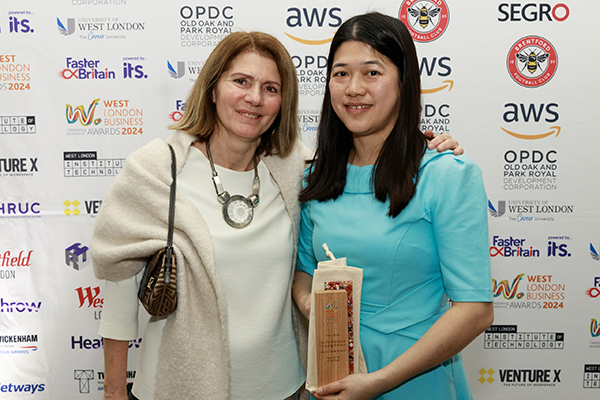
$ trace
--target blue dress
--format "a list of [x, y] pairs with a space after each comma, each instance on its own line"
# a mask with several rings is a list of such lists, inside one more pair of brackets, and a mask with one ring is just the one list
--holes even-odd
[[[460, 302], [492, 302], [492, 296], [489, 258], [486, 196], [480, 170], [474, 162], [465, 156], [454, 156], [451, 152], [439, 153], [435, 150], [427, 150], [421, 162], [419, 180], [415, 195], [404, 210], [395, 219], [388, 216], [389, 202], [383, 203], [375, 199], [370, 182], [374, 166], [359, 167], [348, 164], [347, 181], [343, 194], [336, 199], [323, 202], [311, 201], [303, 203], [297, 269], [312, 275], [317, 263], [327, 259], [321, 246], [325, 242], [337, 257], [347, 257], [348, 265], [360, 267], [364, 269], [360, 322], [360, 339], [369, 373], [383, 368], [414, 344], [449, 308], [448, 300]], [[410, 379], [391, 391], [381, 395], [376, 399], [473, 399], [460, 354], [439, 365]]]

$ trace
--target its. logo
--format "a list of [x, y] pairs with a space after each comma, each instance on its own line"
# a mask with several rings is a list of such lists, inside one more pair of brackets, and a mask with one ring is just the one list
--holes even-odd
[[490, 200], [488, 198], [488, 210], [489, 214], [493, 217], [501, 217], [505, 212], [505, 206], [506, 202], [503, 200], [498, 202], [497, 209], [494, 206]]
[[83, 105], [79, 105], [73, 109], [70, 103], [66, 105], [66, 119], [69, 124], [73, 124], [78, 121], [79, 121], [82, 126], [88, 126], [92, 124], [97, 125], [102, 121], [100, 118], [94, 119], [94, 113], [96, 108], [100, 101], [99, 97], [98, 99], [93, 100], [86, 111]]
[[75, 20], [74, 18], [70, 18], [66, 19], [67, 25], [66, 23], [66, 28], [65, 26], [58, 17], [57, 20], [58, 30], [61, 35], [67, 36], [73, 34], [75, 30]]
[[512, 45], [507, 58], [507, 68], [513, 80], [520, 85], [529, 88], [533, 88], [542, 86], [552, 79], [556, 72], [558, 64], [558, 55], [553, 45], [545, 38], [538, 36], [528, 36], [520, 39]]
[[414, 40], [418, 42], [430, 42], [435, 40], [441, 36], [447, 29], [449, 22], [449, 12], [447, 4], [444, 0], [405, 0], [400, 7], [399, 18], [405, 24]]
[[480, 375], [481, 375], [479, 379], [477, 380], [483, 385], [486, 381], [487, 383], [492, 384], [495, 380], [492, 375], [496, 372], [491, 368], [487, 369], [481, 368], [479, 371]]
[[94, 378], [94, 370], [74, 370], [74, 379], [79, 381], [79, 392], [83, 394], [84, 393], [90, 393], [90, 386], [89, 382]]
[[590, 329], [590, 333], [592, 337], [599, 337], [600, 335], [600, 325], [596, 319], [592, 318], [591, 320]]
[[72, 202], [67, 199], [63, 203], [63, 204], [66, 208], [65, 207], [64, 213], [67, 217], [68, 216], [72, 214], [76, 216], [78, 216], [81, 212], [78, 208], [78, 207], [81, 203], [76, 199]]
[[169, 61], [167, 61], [167, 65], [169, 74], [171, 78], [178, 79], [182, 78], [185, 74], [185, 63], [183, 62], [177, 62], [177, 69], [174, 68]]
[[594, 247], [592, 243], [590, 243], [590, 254], [592, 258], [593, 259], [597, 261], [600, 260], [600, 256], [598, 252]]
[[507, 300], [511, 300], [515, 298], [520, 299], [524, 297], [524, 292], [517, 293], [519, 284], [525, 274], [520, 274], [513, 280], [512, 284], [508, 284], [508, 280], [504, 280], [498, 283], [495, 278], [493, 281], [493, 293], [494, 297], [498, 297], [501, 295]]

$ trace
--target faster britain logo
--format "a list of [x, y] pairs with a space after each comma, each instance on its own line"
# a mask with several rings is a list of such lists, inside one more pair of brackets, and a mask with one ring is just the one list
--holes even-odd
[[96, 59], [89, 59], [85, 58], [79, 59], [75, 59], [71, 57], [66, 57], [66, 68], [62, 70], [59, 74], [60, 77], [66, 80], [112, 80], [116, 79], [116, 72], [107, 68], [101, 69], [100, 64], [102, 60]]

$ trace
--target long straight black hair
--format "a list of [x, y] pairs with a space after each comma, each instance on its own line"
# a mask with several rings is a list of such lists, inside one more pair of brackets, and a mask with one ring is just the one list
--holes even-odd
[[373, 12], [350, 18], [340, 26], [331, 43], [327, 66], [327, 81], [318, 131], [317, 148], [307, 180], [307, 184], [300, 194], [300, 202], [312, 200], [324, 201], [338, 198], [342, 193], [346, 183], [347, 163], [354, 144], [353, 136], [337, 115], [332, 107], [329, 83], [335, 53], [342, 44], [348, 41], [356, 41], [365, 43], [390, 60], [398, 69], [400, 96], [398, 118], [390, 134], [384, 143], [376, 162], [372, 178], [376, 198], [381, 202], [390, 201], [389, 216], [396, 217], [406, 206], [415, 193], [418, 179], [419, 166], [425, 150], [426, 140], [419, 129], [419, 122], [421, 106], [420, 97], [420, 75], [415, 46], [408, 30], [400, 20], [377, 12]]

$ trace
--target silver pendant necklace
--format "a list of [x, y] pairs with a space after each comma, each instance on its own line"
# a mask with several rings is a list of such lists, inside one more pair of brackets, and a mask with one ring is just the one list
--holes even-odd
[[225, 222], [235, 228], [243, 228], [250, 224], [253, 218], [254, 209], [259, 203], [259, 198], [260, 180], [258, 174], [257, 159], [254, 155], [254, 176], [252, 194], [247, 197], [236, 195], [231, 196], [228, 191], [225, 191], [215, 168], [212, 158], [209, 146], [209, 142], [207, 139], [206, 144], [207, 155], [211, 167], [213, 183], [216, 191], [218, 201], [222, 204], [222, 211]]

